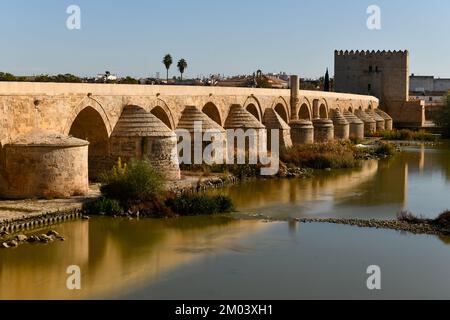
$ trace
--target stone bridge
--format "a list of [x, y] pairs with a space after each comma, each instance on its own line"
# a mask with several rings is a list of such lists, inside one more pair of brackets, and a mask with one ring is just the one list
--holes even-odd
[[266, 109], [274, 109], [288, 124], [290, 120], [301, 119], [328, 118], [330, 111], [336, 109], [353, 111], [359, 109], [376, 109], [379, 102], [377, 98], [369, 96], [313, 91], [298, 91], [298, 106], [291, 106], [291, 91], [279, 89], [230, 88], [218, 87], [162, 86], [99, 84], [69, 84], [2, 82], [0, 86], [0, 144], [3, 145], [13, 140], [20, 135], [39, 127], [64, 134], [68, 134], [78, 126], [90, 128], [98, 135], [110, 136], [125, 106], [138, 106], [152, 113], [172, 130], [176, 128], [182, 112], [187, 105], [195, 105], [217, 123], [223, 126], [232, 104], [240, 104], [261, 122]]
[[[364, 136], [364, 126], [367, 133], [374, 133], [376, 124], [383, 125], [377, 129], [383, 130], [386, 122], [377, 114], [379, 101], [376, 97], [349, 94], [299, 90], [298, 78], [293, 75], [292, 90], [215, 87], [120, 85], [110, 84], [75, 84], [0, 82], [0, 196], [11, 198], [69, 196], [75, 194], [86, 194], [88, 171], [91, 178], [112, 164], [117, 158], [128, 159], [147, 155], [155, 166], [166, 172], [169, 178], [178, 179], [180, 175], [176, 151], [176, 136], [174, 132], [177, 128], [190, 129], [192, 119], [204, 119], [210, 128], [215, 128], [220, 131], [224, 128], [254, 128], [259, 130], [258, 140], [267, 134], [265, 129], [282, 129], [281, 146], [330, 140], [334, 138], [347, 139], [355, 132], [357, 137]], [[378, 116], [378, 123], [373, 119]]]

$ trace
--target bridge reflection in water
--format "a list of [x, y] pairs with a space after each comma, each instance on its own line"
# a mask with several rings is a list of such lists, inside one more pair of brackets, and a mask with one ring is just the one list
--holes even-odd
[[[67, 241], [44, 246], [25, 245], [15, 250], [0, 250], [0, 299], [78, 299], [111, 297], [125, 294], [128, 289], [136, 289], [142, 284], [164, 279], [165, 274], [176, 268], [200, 258], [213, 257], [223, 250], [241, 251], [246, 249], [236, 245], [233, 241], [263, 230], [269, 225], [253, 221], [237, 221], [226, 218], [185, 218], [170, 220], [148, 220], [136, 221], [105, 219], [93, 219], [89, 221], [78, 221], [60, 225], [56, 230], [67, 237]], [[71, 264], [81, 267], [82, 277], [82, 291], [69, 291], [66, 287], [67, 269]]]
[[[55, 229], [67, 237], [67, 241], [44, 246], [23, 246], [13, 250], [0, 250], [0, 299], [71, 299], [124, 296], [144, 286], [165, 281], [176, 283], [171, 271], [177, 276], [192, 264], [201, 261], [206, 273], [218, 265], [225, 270], [235, 265], [219, 263], [222, 253], [242, 253], [247, 256], [261, 249], [252, 239], [261, 236], [267, 241], [273, 241], [272, 225], [256, 221], [238, 221], [222, 217], [201, 217], [166, 220], [147, 220], [135, 221], [108, 219], [95, 219], [62, 224]], [[313, 179], [299, 180], [272, 180], [251, 182], [222, 190], [233, 198], [241, 213], [260, 213], [278, 218], [309, 216], [332, 217], [393, 218], [399, 210], [406, 208], [414, 212], [432, 217], [450, 206], [450, 149], [408, 148], [406, 151], [389, 160], [366, 162], [360, 169], [321, 173]], [[329, 233], [334, 226], [302, 226], [298, 232], [313, 237], [311, 243], [332, 241]], [[71, 265], [80, 265], [82, 273], [82, 291], [70, 291], [66, 289], [66, 268]], [[358, 239], [366, 237], [356, 229], [333, 229], [337, 236], [343, 236], [338, 232], [361, 234]], [[286, 228], [295, 234], [299, 225], [292, 224]], [[313, 228], [326, 229], [327, 233], [319, 234], [312, 232]], [[379, 239], [389, 235], [386, 230]], [[177, 290], [178, 283], [170, 290]], [[384, 243], [379, 252], [384, 252]], [[257, 269], [259, 265], [255, 264], [251, 267]], [[298, 258], [303, 262], [310, 260]]]
[[411, 147], [393, 158], [386, 160], [365, 162], [361, 168], [350, 170], [316, 173], [314, 179], [296, 180], [282, 180], [252, 181], [240, 186], [233, 186], [226, 189], [226, 193], [234, 199], [239, 210], [245, 213], [261, 214], [276, 218], [301, 217], [381, 218], [393, 219], [400, 210], [409, 210], [427, 216], [434, 216], [450, 206], [450, 201], [445, 193], [450, 191], [449, 179], [450, 175], [450, 151], [446, 149], [438, 149], [421, 147], [415, 149]]

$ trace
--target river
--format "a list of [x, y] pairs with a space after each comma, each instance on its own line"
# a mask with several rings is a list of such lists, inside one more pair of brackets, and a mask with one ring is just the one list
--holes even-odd
[[[64, 223], [54, 228], [68, 240], [47, 245], [25, 245], [16, 249], [0, 250], [0, 299], [267, 299], [424, 298], [450, 298], [450, 239], [432, 236], [415, 236], [397, 231], [366, 229], [331, 224], [300, 224], [293, 222], [272, 222], [216, 216], [157, 220], [129, 220], [102, 218]], [[426, 217], [435, 217], [450, 206], [450, 148], [408, 147], [392, 159], [365, 162], [362, 168], [319, 173], [313, 179], [253, 181], [212, 192], [229, 194], [237, 204], [237, 217], [263, 215], [277, 220], [292, 217], [327, 217], [393, 219], [400, 210], [408, 210]], [[75, 264], [81, 268], [82, 290], [71, 291], [66, 288], [67, 267]], [[382, 289], [374, 291], [367, 290], [367, 266], [376, 265], [381, 268]]]

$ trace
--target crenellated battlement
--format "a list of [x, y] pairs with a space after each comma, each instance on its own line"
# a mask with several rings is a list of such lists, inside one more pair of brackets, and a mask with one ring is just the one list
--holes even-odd
[[357, 51], [351, 50], [335, 50], [335, 56], [351, 57], [360, 56], [374, 57], [377, 56], [377, 57], [382, 56], [382, 57], [389, 56], [408, 56], [410, 51], [406, 50], [393, 50], [395, 51], [389, 50], [376, 50], [378, 51], [372, 50], [373, 51], [367, 50], [355, 50]]

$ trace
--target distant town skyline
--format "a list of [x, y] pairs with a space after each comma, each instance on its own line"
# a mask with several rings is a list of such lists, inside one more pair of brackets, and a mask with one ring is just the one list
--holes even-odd
[[[107, 70], [122, 76], [151, 77], [159, 73], [164, 78], [165, 70], [162, 60], [165, 54], [170, 53], [174, 60], [170, 73], [170, 77], [179, 75], [175, 62], [182, 58], [187, 60], [186, 78], [212, 74], [232, 75], [252, 73], [259, 69], [267, 73], [285, 72], [307, 78], [317, 78], [323, 76], [327, 68], [334, 74], [334, 50], [410, 50], [410, 73], [440, 77], [450, 77], [450, 61], [444, 58], [450, 55], [450, 44], [441, 36], [450, 30], [447, 14], [450, 10], [450, 3], [438, 0], [424, 2], [400, 0], [359, 1], [345, 0], [337, 2], [329, 0], [315, 2], [292, 0], [281, 0], [276, 2], [265, 0], [244, 2], [235, 0], [210, 2], [205, 0], [160, 2], [131, 0], [126, 2], [98, 0], [94, 2], [85, 0], [68, 1], [46, 0], [31, 3], [25, 0], [0, 2], [0, 23], [4, 44], [0, 62], [0, 71], [23, 75], [70, 73], [82, 76], [92, 76]], [[74, 4], [81, 8], [81, 30], [69, 30], [66, 26], [67, 8]], [[369, 16], [366, 11], [370, 5], [377, 5], [381, 10], [381, 30], [368, 30], [366, 23]]]

